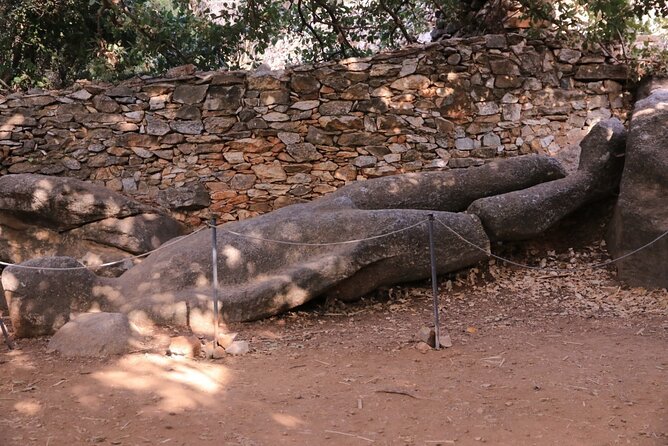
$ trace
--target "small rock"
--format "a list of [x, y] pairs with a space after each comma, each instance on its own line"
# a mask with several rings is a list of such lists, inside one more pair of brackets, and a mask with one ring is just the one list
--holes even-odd
[[130, 324], [126, 315], [118, 313], [83, 313], [63, 326], [52, 338], [47, 349], [48, 353], [56, 351], [68, 357], [105, 357], [111, 355], [126, 353], [135, 345], [137, 334]]
[[188, 336], [180, 336], [172, 338], [168, 350], [170, 354], [175, 355], [183, 356], [191, 358], [195, 358], [199, 356], [201, 351], [201, 344], [199, 339], [193, 335]]
[[433, 348], [435, 347], [435, 333], [434, 329], [429, 327], [424, 326], [420, 328], [417, 334], [417, 338], [424, 343]]
[[416, 346], [416, 348], [420, 353], [425, 354], [431, 350], [432, 348], [427, 343], [423, 342], [419, 342]]
[[391, 88], [399, 90], [421, 90], [427, 88], [431, 82], [429, 78], [425, 76], [421, 75], [411, 75], [395, 80], [390, 86]]
[[81, 100], [87, 100], [91, 98], [92, 94], [86, 90], [85, 89], [81, 89], [69, 95], [70, 98]]
[[195, 73], [196, 69], [195, 65], [191, 64], [188, 64], [175, 67], [168, 69], [165, 75], [166, 78], [173, 78], [191, 75]]
[[449, 348], [453, 346], [453, 344], [450, 335], [447, 333], [443, 333], [443, 332], [439, 334], [439, 343], [440, 347], [447, 348]]
[[182, 104], [196, 104], [202, 102], [206, 96], [206, 93], [209, 87], [208, 85], [189, 85], [185, 84], [177, 86], [174, 90], [174, 94], [172, 95], [172, 99], [174, 102], [178, 102]]
[[238, 333], [219, 333], [218, 336], [218, 345], [224, 348], [228, 348], [229, 347], [233, 344], [236, 337]]
[[243, 355], [248, 353], [250, 349], [248, 341], [233, 341], [225, 350], [228, 354], [237, 355]]
[[225, 349], [217, 345], [214, 347], [213, 342], [207, 342], [204, 346], [204, 353], [206, 358], [215, 359], [223, 359], [226, 355]]

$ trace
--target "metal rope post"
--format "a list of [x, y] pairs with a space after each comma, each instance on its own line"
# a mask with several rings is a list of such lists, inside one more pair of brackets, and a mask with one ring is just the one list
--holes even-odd
[[214, 341], [213, 346], [215, 350], [218, 340], [219, 311], [218, 304], [218, 284], [217, 237], [216, 218], [215, 215], [211, 217], [212, 241], [212, 289], [214, 313]]
[[1, 328], [6, 343], [9, 349], [12, 350], [14, 349], [13, 343], [12, 343], [7, 329], [1, 317], [0, 320], [0, 330]]
[[440, 347], [439, 310], [437, 277], [437, 273], [434, 242], [433, 231], [434, 214], [429, 214], [428, 225], [431, 272], [432, 289], [433, 297], [434, 325], [435, 341], [434, 348], [438, 350]]

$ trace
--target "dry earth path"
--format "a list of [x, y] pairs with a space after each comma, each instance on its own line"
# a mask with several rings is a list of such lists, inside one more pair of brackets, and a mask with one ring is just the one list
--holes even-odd
[[[442, 281], [441, 316], [453, 339], [453, 348], [421, 353], [414, 334], [431, 320], [431, 292], [427, 283], [381, 291], [357, 304], [320, 303], [270, 320], [229, 326], [252, 344], [248, 355], [214, 360], [167, 357], [160, 348], [102, 360], [73, 360], [45, 353], [47, 340], [20, 341], [20, 349], [12, 352], [0, 345], [0, 445], [18, 445], [346, 445], [668, 445], [668, 292], [620, 288], [607, 269], [566, 274], [550, 274], [491, 264]], [[606, 258], [602, 247], [599, 243], [580, 250], [555, 249], [526, 245], [522, 252], [505, 252], [514, 259], [552, 266], [584, 266]]]

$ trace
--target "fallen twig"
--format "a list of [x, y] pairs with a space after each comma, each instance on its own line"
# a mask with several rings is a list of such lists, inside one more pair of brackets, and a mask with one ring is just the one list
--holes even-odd
[[410, 393], [406, 391], [400, 390], [384, 389], [380, 389], [382, 390], [377, 390], [374, 392], [379, 393], [383, 393], [392, 394], [403, 395], [416, 399], [424, 399]]
[[375, 440], [364, 437], [357, 435], [344, 432], [328, 430], [323, 431], [329, 433], [347, 436], [350, 437], [356, 438], [370, 442], [375, 442]]

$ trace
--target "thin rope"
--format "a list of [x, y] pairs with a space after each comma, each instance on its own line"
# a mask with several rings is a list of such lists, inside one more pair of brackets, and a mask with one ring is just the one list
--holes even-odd
[[241, 233], [226, 229], [221, 226], [217, 226], [218, 230], [237, 236], [249, 239], [273, 243], [280, 244], [302, 246], [329, 246], [358, 243], [362, 242], [386, 237], [409, 230], [427, 222], [427, 218], [419, 222], [409, 226], [396, 230], [385, 233], [372, 236], [365, 238], [342, 241], [337, 242], [315, 243], [299, 242], [265, 238]]
[[607, 266], [631, 256], [647, 248], [657, 242], [668, 234], [668, 231], [665, 232], [646, 244], [632, 251], [617, 258], [611, 259], [607, 261], [583, 267], [571, 268], [564, 268], [538, 267], [515, 262], [506, 258], [496, 255], [468, 240], [439, 219], [434, 219], [440, 224], [456, 236], [469, 245], [483, 252], [488, 256], [515, 266], [532, 270], [556, 272], [562, 273], [567, 272], [574, 272], [600, 268]]
[[112, 266], [118, 264], [131, 260], [145, 257], [160, 250], [181, 242], [203, 230], [206, 227], [202, 227], [191, 233], [174, 239], [167, 242], [154, 249], [141, 254], [131, 256], [118, 260], [97, 265], [84, 265], [76, 267], [45, 267], [33, 266], [11, 263], [0, 261], [0, 265], [7, 267], [10, 266], [23, 269], [51, 271], [64, 271], [88, 269], [95, 269]]

